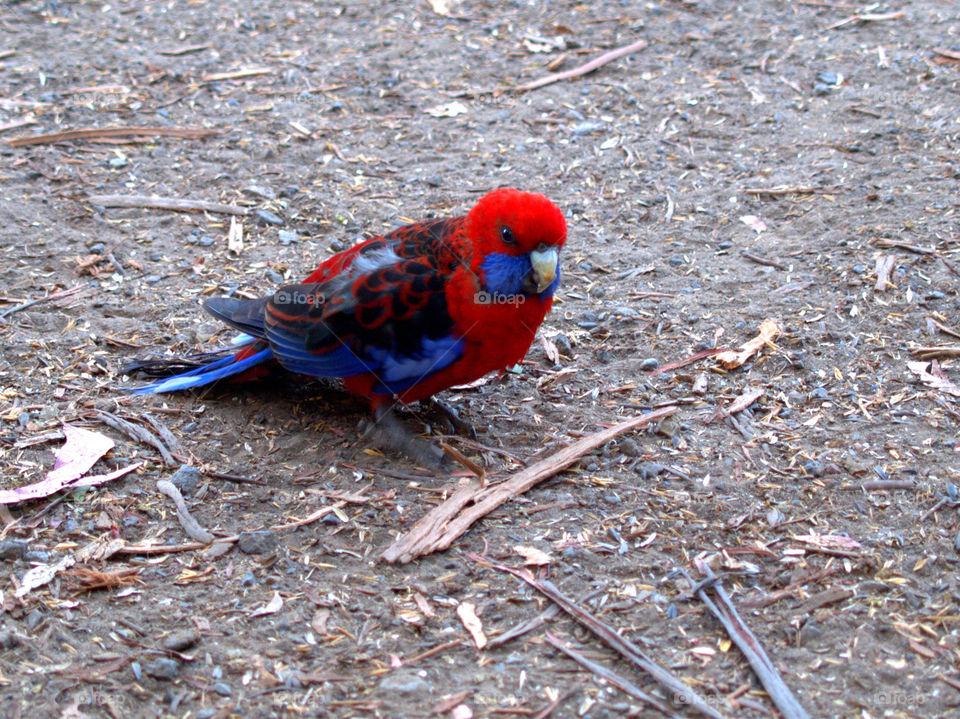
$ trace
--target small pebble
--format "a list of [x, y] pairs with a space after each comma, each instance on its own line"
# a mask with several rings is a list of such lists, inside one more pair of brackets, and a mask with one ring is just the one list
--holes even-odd
[[257, 580], [255, 575], [252, 571], [248, 571], [241, 577], [241, 584], [248, 587], [253, 586], [257, 584]]
[[135, 661], [131, 663], [131, 670], [134, 676], [137, 681], [141, 681], [143, 675], [141, 666], [139, 662]]
[[170, 476], [169, 480], [184, 496], [188, 496], [194, 493], [198, 488], [202, 475], [197, 469], [189, 465], [183, 465]]
[[278, 234], [280, 245], [288, 245], [297, 241], [298, 239], [298, 235], [295, 231], [287, 230], [280, 230]]
[[0, 650], [7, 651], [11, 650], [20, 645], [21, 641], [19, 637], [11, 630], [2, 630], [0, 633]]
[[399, 671], [394, 671], [381, 680], [379, 686], [381, 690], [389, 693], [410, 694], [425, 693], [431, 691], [428, 683], [422, 678], [415, 674]]
[[50, 558], [49, 552], [45, 550], [29, 550], [24, 552], [23, 559], [28, 562], [43, 564], [48, 563]]
[[642, 449], [638, 442], [635, 439], [628, 437], [619, 440], [619, 445], [620, 451], [624, 456], [637, 457], [642, 455]]
[[43, 615], [39, 609], [35, 609], [27, 615], [27, 625], [30, 630], [34, 629], [43, 620]]
[[227, 697], [232, 695], [232, 690], [228, 684], [222, 682], [218, 682], [213, 685], [214, 691], [221, 696]]
[[108, 165], [113, 168], [117, 169], [125, 167], [129, 163], [125, 157], [113, 157], [108, 160]]
[[687, 263], [683, 258], [679, 257], [671, 257], [668, 261], [669, 265], [673, 267], [678, 267], [682, 266]]
[[27, 550], [28, 544], [27, 540], [15, 539], [10, 539], [0, 542], [0, 559], [10, 560], [22, 558]]
[[270, 188], [254, 185], [250, 185], [250, 186], [243, 188], [243, 192], [264, 199], [271, 200], [276, 199], [276, 193]]
[[658, 463], [652, 462], [646, 462], [639, 465], [636, 470], [642, 479], [653, 479], [665, 471], [664, 466]]
[[272, 211], [261, 209], [257, 209], [254, 213], [255, 217], [264, 224], [271, 225], [283, 225], [284, 221], [282, 218]]
[[175, 678], [179, 672], [180, 664], [176, 661], [166, 657], [159, 657], [149, 662], [144, 666], [143, 671], [148, 675], [160, 680], [171, 680]]
[[241, 551], [247, 554], [269, 554], [275, 551], [277, 547], [278, 541], [276, 533], [270, 530], [260, 530], [239, 533], [238, 546]]
[[183, 652], [189, 649], [198, 642], [199, 636], [196, 631], [188, 629], [175, 632], [165, 637], [162, 641], [162, 646], [169, 651], [179, 652]]
[[267, 278], [271, 283], [279, 285], [284, 283], [284, 278], [282, 274], [272, 269], [268, 269], [265, 274]]
[[215, 239], [207, 235], [201, 235], [197, 241], [200, 246], [209, 247], [215, 245]]
[[640, 371], [651, 371], [657, 369], [659, 366], [659, 361], [655, 358], [645, 358], [640, 365]]

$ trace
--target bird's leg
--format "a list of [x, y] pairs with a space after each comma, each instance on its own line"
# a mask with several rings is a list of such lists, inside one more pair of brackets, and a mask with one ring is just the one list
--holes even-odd
[[380, 407], [375, 409], [373, 420], [366, 420], [361, 425], [364, 437], [370, 437], [377, 444], [389, 450], [401, 452], [415, 462], [426, 467], [441, 468], [449, 464], [449, 460], [440, 448], [432, 443], [414, 435], [406, 425], [387, 407]]
[[444, 416], [454, 433], [476, 440], [478, 436], [475, 426], [468, 421], [460, 417], [459, 413], [449, 404], [435, 397], [432, 397], [427, 400], [431, 408]]

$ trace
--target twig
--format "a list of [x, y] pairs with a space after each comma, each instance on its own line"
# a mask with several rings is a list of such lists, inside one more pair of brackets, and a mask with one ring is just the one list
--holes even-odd
[[[487, 647], [488, 649], [508, 642], [546, 624], [548, 620], [553, 618], [560, 612], [559, 607], [555, 604], [551, 604], [548, 608], [539, 614], [524, 621], [505, 632], [488, 641]], [[582, 596], [577, 602], [583, 604], [594, 596], [599, 593], [599, 590], [594, 590]]]
[[558, 696], [545, 707], [531, 715], [531, 719], [548, 719], [560, 705], [580, 690], [581, 686], [572, 686]]
[[547, 632], [544, 637], [545, 641], [565, 654], [590, 671], [627, 694], [653, 707], [668, 716], [679, 719], [679, 715], [673, 711], [659, 700], [648, 694], [625, 678], [608, 669], [602, 665], [589, 659], [582, 654], [569, 647], [551, 633]]
[[210, 82], [216, 82], [228, 80], [240, 79], [272, 73], [272, 69], [268, 67], [257, 67], [219, 73], [214, 73], [202, 76], [201, 81], [205, 83]]
[[960, 270], [951, 262], [945, 257], [941, 255], [940, 258], [946, 267], [954, 274], [960, 276]]
[[832, 192], [828, 189], [802, 186], [793, 187], [785, 186], [773, 188], [748, 188], [744, 190], [748, 194], [759, 195], [780, 196], [794, 194], [815, 194]]
[[[698, 562], [698, 568], [706, 575], [707, 579], [716, 579], [706, 587], [701, 588], [696, 592], [699, 598], [722, 624], [730, 637], [745, 656], [770, 697], [785, 719], [809, 719], [809, 715], [796, 699], [779, 674], [760, 643], [738, 614], [719, 580], [706, 563]], [[707, 593], [707, 588], [712, 588], [717, 600], [716, 605]], [[691, 584], [695, 584], [688, 574], [687, 578]]]
[[875, 266], [875, 270], [877, 277], [874, 289], [879, 292], [885, 291], [888, 285], [893, 286], [889, 278], [896, 262], [895, 256], [891, 255], [882, 255], [877, 258]]
[[875, 245], [886, 248], [898, 248], [918, 254], [928, 255], [937, 253], [936, 248], [929, 248], [910, 244], [905, 242], [881, 238], [874, 241]]
[[917, 484], [914, 480], [874, 480], [861, 483], [859, 488], [866, 491], [889, 490], [899, 490], [912, 489], [916, 488]]
[[474, 483], [464, 485], [445, 501], [419, 519], [411, 530], [384, 551], [381, 557], [384, 561], [406, 563], [419, 556], [448, 548], [454, 541], [468, 530], [472, 524], [509, 500], [527, 491], [540, 482], [564, 470], [584, 455], [623, 433], [642, 427], [674, 414], [677, 410], [677, 406], [669, 406], [628, 420], [609, 428], [585, 437], [532, 465], [519, 471], [503, 481], [483, 488]]
[[960, 346], [922, 346], [920, 347], [914, 347], [910, 349], [910, 354], [924, 360], [928, 360], [945, 357], [960, 357]]
[[64, 298], [77, 293], [86, 287], [87, 283], [70, 288], [56, 291], [44, 297], [28, 301], [3, 310], [0, 314], [0, 319], [4, 318], [17, 312], [22, 311], [38, 304], [45, 302]]
[[441, 441], [440, 446], [442, 450], [446, 455], [460, 464], [477, 476], [482, 488], [487, 486], [486, 470], [455, 448]]
[[226, 204], [197, 200], [191, 200], [179, 198], [164, 198], [153, 196], [127, 195], [91, 195], [87, 198], [92, 205], [106, 207], [143, 208], [168, 210], [184, 212], [197, 212], [201, 211], [233, 215], [246, 215], [248, 212], [247, 208]]
[[652, 377], [665, 372], [674, 370], [716, 355], [726, 351], [726, 348], [715, 348], [702, 351], [683, 359], [668, 363], [650, 372], [648, 376]]
[[165, 444], [147, 429], [103, 410], [95, 410], [94, 415], [104, 423], [140, 442], [152, 446], [158, 450], [165, 464], [169, 466], [175, 466], [179, 464]]
[[157, 490], [169, 497], [175, 503], [178, 519], [187, 535], [192, 539], [205, 545], [213, 544], [215, 536], [204, 528], [192, 517], [180, 492], [174, 484], [167, 479], [157, 481]]
[[97, 128], [89, 128], [12, 138], [6, 141], [11, 146], [16, 147], [43, 144], [50, 144], [58, 142], [79, 139], [91, 139], [136, 136], [166, 136], [193, 139], [202, 139], [212, 135], [220, 134], [220, 130], [209, 128], [190, 128], [131, 126], [129, 127]]
[[[173, 545], [126, 545], [117, 549], [115, 553], [123, 555], [142, 555], [147, 556], [191, 551], [209, 548], [209, 544], [198, 542], [190, 542]], [[239, 535], [231, 535], [233, 536], [222, 538], [216, 538], [217, 544], [231, 544], [239, 541]]]
[[686, 705], [713, 719], [722, 719], [722, 715], [715, 710], [690, 687], [677, 677], [658, 665], [633, 643], [619, 634], [611, 627], [571, 600], [549, 581], [535, 579], [529, 571], [518, 570], [473, 553], [466, 555], [477, 563], [484, 564], [517, 577], [555, 602], [568, 614], [592, 632], [622, 656], [650, 675], [654, 679], [670, 690], [675, 696], [683, 698]]
[[744, 257], [758, 264], [773, 267], [782, 270], [786, 269], [784, 265], [779, 261], [766, 258], [756, 254], [748, 250], [745, 249], [740, 252]]
[[854, 22], [874, 22], [891, 20], [903, 17], [906, 14], [902, 12], [892, 12], [890, 13], [857, 13], [830, 25], [824, 29], [828, 30], [836, 29]]
[[319, 509], [304, 518], [288, 522], [284, 524], [271, 526], [271, 530], [280, 531], [290, 529], [310, 524], [319, 520], [331, 513], [346, 506], [347, 501], [342, 500], [330, 505], [326, 506]]
[[830, 566], [829, 567], [804, 577], [799, 580], [766, 595], [755, 599], [749, 598], [743, 599], [740, 603], [742, 607], [755, 608], [762, 608], [794, 595], [797, 589], [808, 584], [819, 581], [839, 571], [836, 567]]
[[640, 40], [627, 46], [610, 51], [576, 68], [537, 79], [514, 88], [515, 92], [524, 92], [559, 81], [578, 77], [593, 71], [601, 66], [621, 57], [645, 49], [649, 44], [647, 40]]

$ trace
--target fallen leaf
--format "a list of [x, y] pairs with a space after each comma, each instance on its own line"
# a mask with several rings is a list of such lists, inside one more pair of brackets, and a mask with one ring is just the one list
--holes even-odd
[[543, 566], [551, 563], [554, 559], [548, 553], [533, 547], [517, 545], [513, 549], [524, 558], [524, 564], [528, 566]]
[[437, 14], [443, 16], [448, 16], [450, 12], [452, 4], [451, 0], [429, 0], [430, 8]]
[[739, 218], [741, 222], [745, 224], [759, 234], [766, 230], [767, 227], [763, 220], [759, 217], [754, 215], [744, 215]]
[[937, 362], [909, 361], [907, 364], [909, 370], [920, 378], [921, 382], [931, 388], [954, 396], [960, 397], [960, 387], [945, 377], [942, 373]]
[[66, 556], [55, 564], [48, 564], [36, 566], [25, 572], [15, 593], [15, 598], [21, 598], [34, 589], [50, 582], [60, 572], [72, 566], [75, 562], [74, 558], [70, 556]]
[[249, 616], [254, 617], [274, 614], [280, 611], [283, 606], [283, 601], [278, 591], [275, 591], [273, 597], [267, 604], [262, 607], [252, 611]]
[[792, 537], [793, 540], [805, 543], [814, 546], [827, 549], [849, 550], [861, 548], [863, 546], [851, 538], [840, 535], [828, 534], [824, 535], [808, 534], [809, 535], [796, 536]]
[[485, 647], [487, 643], [487, 639], [484, 633], [481, 621], [476, 614], [475, 606], [469, 602], [461, 602], [457, 607], [457, 613], [465, 627], [471, 635], [477, 648], [481, 649]]
[[468, 112], [468, 107], [464, 104], [458, 101], [435, 106], [427, 109], [426, 112], [435, 117], [454, 117]]
[[722, 363], [726, 369], [732, 369], [741, 366], [751, 357], [758, 352], [780, 334], [780, 329], [776, 319], [768, 318], [761, 323], [758, 335], [742, 345], [739, 351], [729, 350], [716, 355], [716, 360]]
[[228, 234], [228, 251], [237, 254], [241, 253], [243, 249], [243, 229], [242, 225], [235, 216], [231, 216]]

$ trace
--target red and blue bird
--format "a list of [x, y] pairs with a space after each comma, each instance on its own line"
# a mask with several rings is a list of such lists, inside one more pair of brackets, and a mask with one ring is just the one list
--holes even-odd
[[499, 188], [483, 196], [466, 216], [417, 222], [364, 241], [327, 259], [300, 284], [287, 285], [260, 299], [212, 298], [205, 302], [207, 312], [243, 333], [230, 349], [193, 358], [144, 363], [151, 372], [191, 368], [132, 390], [137, 394], [161, 393], [198, 387], [229, 377], [244, 379], [262, 365], [275, 362], [293, 374], [341, 379], [349, 391], [368, 400], [377, 418], [397, 403], [408, 404], [514, 365], [524, 357], [551, 306], [560, 278], [560, 252], [566, 240], [567, 227], [562, 213], [545, 195]]

